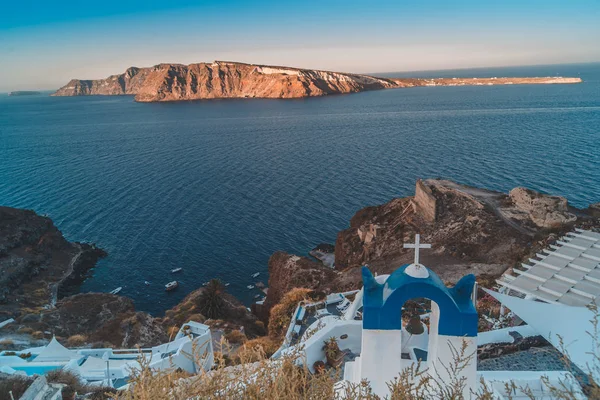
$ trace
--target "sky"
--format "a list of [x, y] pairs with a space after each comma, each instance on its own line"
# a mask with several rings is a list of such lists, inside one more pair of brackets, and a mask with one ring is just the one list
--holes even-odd
[[600, 62], [600, 0], [509, 0], [497, 1], [477, 0], [363, 1], [343, 0], [266, 1], [112, 0], [0, 0], [0, 91], [38, 89], [55, 89], [65, 84], [72, 78], [95, 79], [122, 72], [130, 66], [150, 66], [160, 63], [188, 63], [222, 60], [365, 73], [524, 65]]

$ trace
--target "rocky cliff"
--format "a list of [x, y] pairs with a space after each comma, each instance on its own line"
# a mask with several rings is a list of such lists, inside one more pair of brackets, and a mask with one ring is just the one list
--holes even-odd
[[338, 272], [317, 262], [311, 260], [305, 257], [301, 257], [283, 252], [276, 252], [271, 257], [269, 261], [269, 288], [267, 297], [263, 307], [257, 307], [257, 313], [262, 319], [266, 319], [267, 315], [263, 309], [268, 310], [278, 303], [287, 292], [294, 288], [322, 289], [326, 283], [335, 280], [339, 274]]
[[97, 260], [106, 254], [94, 245], [68, 242], [49, 218], [37, 215], [34, 211], [4, 207], [0, 207], [0, 319], [3, 315], [9, 317], [23, 307], [35, 308], [54, 303], [63, 294], [81, 283], [88, 270], [95, 266]]
[[599, 221], [589, 212], [569, 206], [565, 198], [547, 195], [523, 188], [515, 188], [508, 194], [470, 187], [445, 180], [425, 180], [417, 183], [415, 196], [393, 200], [381, 206], [369, 207], [359, 211], [350, 221], [350, 227], [338, 234], [335, 249], [335, 264], [338, 269], [353, 268], [369, 262], [380, 273], [389, 272], [394, 266], [410, 261], [411, 252], [403, 249], [403, 244], [413, 239], [415, 233], [421, 233], [422, 239], [432, 244], [433, 248], [422, 252], [422, 259], [442, 277], [451, 281], [465, 273], [498, 275], [524, 257], [531, 249], [533, 244], [552, 232], [562, 233], [577, 226], [600, 226]]
[[570, 206], [565, 198], [547, 195], [523, 188], [515, 188], [509, 194], [471, 187], [444, 180], [417, 181], [414, 196], [393, 199], [388, 203], [359, 210], [350, 221], [350, 227], [339, 232], [335, 245], [335, 273], [324, 265], [302, 257], [279, 252], [274, 254], [269, 261], [269, 289], [264, 309], [259, 309], [263, 318], [271, 307], [279, 301], [284, 293], [296, 287], [304, 287], [327, 293], [361, 288], [360, 266], [368, 264], [371, 270], [380, 274], [390, 273], [403, 264], [411, 262], [414, 252], [403, 248], [403, 244], [413, 240], [415, 233], [420, 233], [422, 242], [432, 243], [432, 250], [421, 250], [421, 261], [447, 282], [454, 283], [465, 274], [473, 273], [482, 279], [497, 277], [523, 259], [533, 255], [555, 238], [577, 226], [589, 229], [600, 229], [600, 219], [595, 206], [583, 211]]
[[[103, 293], [76, 294], [79, 286], [87, 276], [88, 271], [95, 266], [98, 259], [106, 255], [102, 250], [93, 245], [67, 241], [49, 218], [38, 215], [32, 211], [0, 206], [0, 322], [12, 317], [16, 321], [3, 329], [3, 333], [25, 344], [34, 341], [26, 337], [31, 333], [34, 340], [48, 339], [54, 334], [64, 342], [71, 338], [76, 341], [72, 345], [93, 345], [131, 348], [137, 345], [144, 347], [156, 345], [168, 341], [170, 327], [178, 327], [191, 318], [204, 321], [204, 317], [196, 311], [196, 302], [204, 287], [194, 291], [162, 318], [156, 318], [146, 313], [136, 311], [132, 300], [126, 297]], [[248, 337], [264, 334], [264, 326], [233, 296], [223, 293], [226, 300], [221, 322], [231, 325], [229, 329], [243, 327]]]
[[148, 68], [129, 68], [124, 74], [111, 76], [100, 80], [72, 80], [53, 95], [58, 96], [99, 95], [119, 95], [134, 94], [136, 101], [143, 102], [189, 100], [220, 98], [294, 98], [356, 92], [367, 90], [390, 88], [398, 85], [392, 80], [361, 75], [282, 67], [275, 67], [229, 62], [218, 62], [186, 65], [176, 64], [161, 64]]
[[58, 90], [53, 96], [106, 95], [135, 95], [135, 100], [141, 102], [172, 101], [226, 98], [296, 98], [360, 92], [368, 90], [420, 86], [494, 85], [499, 84], [566, 83], [581, 82], [579, 78], [499, 78], [479, 79], [475, 78], [445, 79], [391, 79], [355, 74], [316, 70], [216, 61], [212, 63], [199, 63], [187, 65], [175, 64], [161, 64], [146, 68], [131, 67], [121, 74], [98, 80], [84, 80], [74, 79]]

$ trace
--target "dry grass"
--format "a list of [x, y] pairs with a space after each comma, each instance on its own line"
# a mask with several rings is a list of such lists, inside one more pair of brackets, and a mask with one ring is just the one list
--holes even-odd
[[215, 370], [195, 376], [190, 378], [181, 373], [167, 373], [163, 371], [150, 371], [147, 366], [136, 372], [130, 381], [132, 385], [130, 390], [119, 393], [119, 399], [128, 400], [174, 400], [194, 398], [206, 400], [237, 399], [261, 400], [298, 399], [321, 399], [334, 398], [334, 382], [340, 378], [335, 374], [329, 374], [311, 375], [306, 367], [298, 366], [293, 358], [286, 358], [276, 362], [272, 362], [265, 358], [265, 354], [258, 350], [253, 354], [247, 354], [251, 358], [242, 358], [243, 365], [228, 366], [227, 360], [222, 357], [216, 359], [217, 366]]
[[269, 337], [260, 337], [245, 342], [236, 352], [234, 358], [234, 363], [239, 364], [246, 362], [257, 362], [269, 357], [277, 351], [280, 345], [278, 341], [275, 341]]
[[44, 332], [40, 331], [36, 331], [32, 333], [31, 334], [32, 338], [37, 339], [43, 339], [45, 336]]
[[[277, 361], [266, 360], [264, 353], [259, 351], [254, 354], [245, 354], [251, 358], [241, 358], [242, 364], [230, 366], [228, 360], [217, 353], [217, 366], [214, 370], [190, 377], [180, 372], [152, 371], [145, 364], [140, 371], [135, 371], [130, 381], [132, 387], [127, 391], [119, 392], [115, 398], [123, 400], [177, 400], [192, 399], [221, 400], [227, 399], [274, 400], [287, 399], [294, 400], [348, 399], [373, 400], [380, 399], [373, 392], [368, 382], [364, 381], [359, 384], [350, 384], [340, 388], [335, 383], [341, 379], [341, 371], [337, 369], [329, 369], [317, 374], [311, 374], [307, 367], [298, 364], [296, 356], [287, 356]], [[389, 400], [465, 400], [463, 393], [466, 382], [461, 378], [453, 378], [448, 382], [440, 382], [431, 378], [427, 371], [417, 364], [402, 371], [396, 379], [388, 383], [390, 393]], [[574, 400], [578, 398], [568, 386], [554, 387], [548, 383], [548, 393], [552, 393], [554, 397], [566, 400]], [[479, 392], [470, 394], [467, 398], [481, 400], [491, 400], [495, 398], [490, 388], [482, 385]], [[527, 388], [521, 388], [514, 385], [507, 385], [507, 394], [516, 389], [521, 391], [532, 400], [535, 400], [534, 394]], [[450, 368], [455, 377], [460, 375], [460, 370], [465, 363], [458, 359]], [[598, 392], [588, 392], [587, 397], [597, 399]]]
[[179, 331], [180, 327], [178, 326], [171, 326], [167, 329], [167, 333], [169, 337], [170, 338], [174, 338], [177, 334]]
[[[311, 374], [299, 354], [287, 355], [276, 361], [269, 360], [266, 348], [276, 349], [277, 343], [268, 337], [247, 341], [237, 352], [237, 365], [231, 365], [231, 360], [224, 353], [215, 353], [215, 369], [191, 377], [182, 372], [154, 371], [148, 367], [148, 361], [141, 359], [142, 369], [132, 373], [130, 390], [117, 393], [116, 399], [130, 400], [229, 399], [271, 400], [288, 399], [293, 400], [349, 399], [372, 400], [380, 399], [373, 392], [368, 382], [364, 381], [359, 384], [335, 385], [341, 378], [341, 370], [336, 368], [322, 369], [319, 373]], [[454, 361], [447, 368], [451, 378], [447, 381], [439, 381], [431, 377], [419, 363], [405, 369], [388, 385], [390, 392], [389, 400], [465, 400], [466, 379], [460, 376], [473, 355], [466, 354], [466, 341], [460, 349], [453, 349]], [[567, 383], [554, 386], [546, 379], [547, 392], [560, 399], [573, 400], [580, 398]], [[490, 388], [482, 383], [479, 392], [470, 394], [469, 399], [490, 400], [495, 398]], [[528, 388], [509, 383], [506, 387], [507, 398], [512, 398], [510, 393], [518, 390], [532, 400], [536, 397]], [[600, 398], [600, 388], [591, 380], [583, 390], [590, 399]], [[223, 341], [222, 346], [228, 345]]]
[[66, 385], [62, 390], [62, 394], [63, 398], [68, 399], [73, 398], [76, 393], [80, 395], [86, 394], [90, 394], [90, 397], [101, 399], [108, 398], [107, 394], [112, 394], [117, 393], [115, 389], [106, 387], [90, 386], [82, 383], [78, 375], [72, 372], [61, 369], [57, 370], [46, 372], [46, 377], [49, 383], [58, 383]]
[[33, 379], [29, 377], [21, 377], [16, 376], [6, 379], [0, 380], [0, 400], [12, 400], [9, 391], [12, 391], [12, 395], [14, 399], [19, 399], [31, 384], [33, 381]]
[[87, 341], [88, 339], [86, 335], [78, 334], [70, 336], [67, 340], [67, 346], [70, 347], [78, 347], [84, 345]]
[[310, 298], [313, 291], [309, 289], [301, 288], [295, 288], [284, 295], [280, 302], [271, 309], [270, 314], [268, 328], [269, 336], [274, 340], [282, 341], [291, 320], [291, 315], [301, 301], [304, 301]]
[[224, 335], [225, 338], [229, 343], [234, 344], [241, 344], [247, 341], [247, 336], [246, 338], [245, 334], [238, 330], [232, 330], [232, 331]]

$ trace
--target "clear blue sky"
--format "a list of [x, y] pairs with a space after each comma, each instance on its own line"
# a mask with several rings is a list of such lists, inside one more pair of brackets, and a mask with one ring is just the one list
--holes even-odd
[[190, 63], [217, 59], [357, 72], [397, 71], [600, 61], [600, 0], [539, 0], [392, 1], [312, 0], [298, 1], [173, 1], [163, 0], [95, 1], [7, 0], [0, 7], [0, 91], [22, 89], [54, 89], [64, 84], [71, 78], [92, 79], [123, 72], [129, 66], [148, 66], [163, 62]]

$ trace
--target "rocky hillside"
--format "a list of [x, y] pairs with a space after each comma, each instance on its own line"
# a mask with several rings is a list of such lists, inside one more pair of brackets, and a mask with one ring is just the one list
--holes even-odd
[[585, 210], [579, 210], [570, 206], [565, 198], [547, 195], [523, 188], [515, 188], [508, 194], [470, 187], [445, 180], [417, 181], [414, 196], [393, 199], [388, 203], [359, 210], [350, 221], [350, 227], [338, 233], [335, 245], [335, 271], [322, 264], [306, 258], [279, 252], [274, 254], [269, 261], [269, 290], [264, 309], [259, 309], [263, 317], [273, 305], [277, 303], [283, 294], [295, 287], [305, 287], [326, 293], [361, 288], [360, 266], [368, 264], [371, 270], [380, 274], [390, 273], [400, 266], [413, 260], [413, 250], [403, 249], [403, 244], [413, 240], [415, 233], [420, 233], [422, 242], [432, 243], [432, 250], [421, 250], [421, 261], [446, 281], [454, 283], [465, 274], [473, 273], [483, 279], [496, 277], [525, 258], [534, 254], [551, 241], [576, 226], [600, 229], [600, 222], [597, 204]]
[[[75, 294], [91, 268], [95, 266], [98, 259], [106, 255], [102, 250], [93, 245], [68, 242], [54, 225], [50, 218], [38, 215], [34, 211], [4, 207], [0, 207], [0, 322], [13, 317], [16, 322], [3, 328], [3, 335], [21, 342], [48, 339], [55, 335], [71, 345], [93, 345], [131, 348], [137, 345], [144, 347], [167, 342], [171, 327], [176, 329], [191, 318], [202, 322], [207, 319], [196, 311], [198, 299], [204, 288], [194, 291], [162, 318], [156, 318], [146, 313], [136, 311], [132, 300], [126, 297], [103, 293]], [[224, 293], [225, 305], [219, 324], [225, 324], [228, 330], [244, 327], [247, 337], [264, 334], [264, 327], [234, 296]]]
[[67, 241], [49, 218], [37, 215], [34, 211], [4, 207], [0, 207], [0, 320], [3, 316], [10, 317], [21, 308], [27, 307], [32, 308], [45, 306], [54, 303], [60, 297], [81, 283], [88, 270], [95, 266], [97, 260], [105, 255], [102, 250], [92, 245]]
[[432, 250], [422, 251], [422, 260], [445, 279], [452, 281], [465, 273], [498, 275], [527, 255], [538, 241], [552, 233], [562, 234], [576, 226], [600, 226], [600, 222], [587, 211], [571, 207], [565, 198], [547, 195], [523, 188], [515, 188], [508, 194], [470, 187], [445, 180], [417, 181], [415, 196], [393, 200], [383, 205], [362, 209], [351, 219], [349, 228], [338, 233], [335, 249], [335, 262], [338, 269], [352, 268], [368, 263], [381, 273], [388, 272], [400, 263], [409, 262], [413, 253], [403, 248], [403, 243], [410, 242], [416, 233], [422, 234], [422, 239], [433, 245]]
[[212, 63], [199, 63], [187, 65], [175, 64], [161, 64], [146, 68], [131, 67], [121, 74], [98, 80], [84, 80], [74, 79], [58, 90], [53, 96], [106, 95], [135, 95], [135, 100], [141, 102], [172, 101], [226, 98], [298, 98], [359, 92], [369, 90], [418, 86], [494, 85], [500, 84], [571, 83], [581, 82], [580, 78], [531, 78], [457, 79], [391, 79], [355, 74], [285, 67], [259, 65], [230, 62], [216, 61]]

